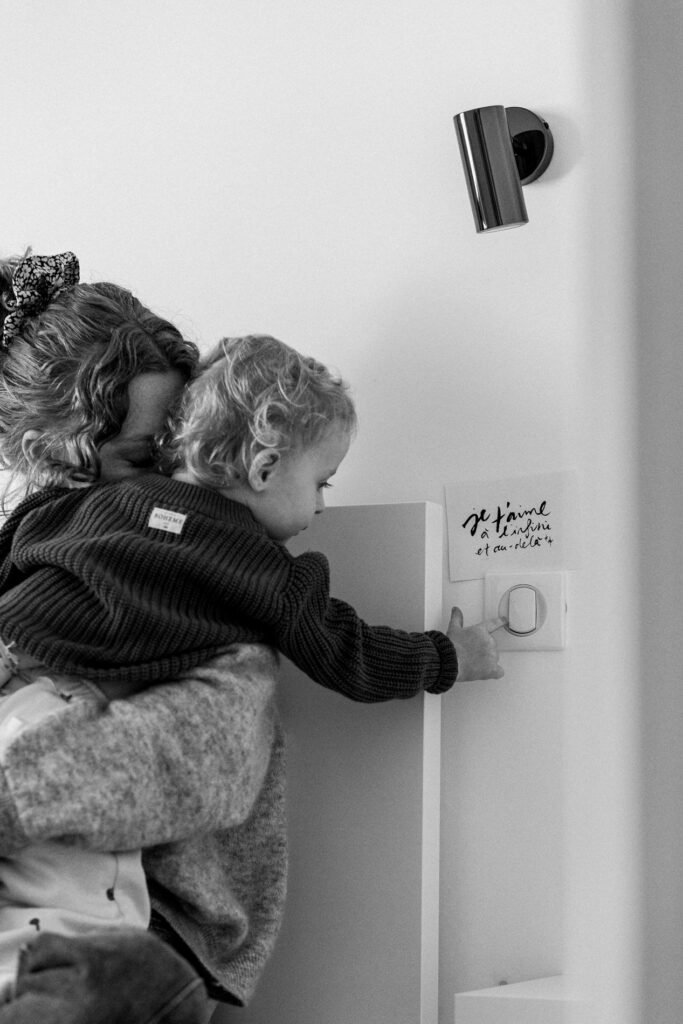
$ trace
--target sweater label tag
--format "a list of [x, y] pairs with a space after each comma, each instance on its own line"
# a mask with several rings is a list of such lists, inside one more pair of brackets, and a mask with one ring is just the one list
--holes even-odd
[[180, 534], [183, 529], [187, 516], [171, 510], [167, 510], [156, 506], [152, 511], [148, 523], [148, 527], [157, 529], [176, 534]]

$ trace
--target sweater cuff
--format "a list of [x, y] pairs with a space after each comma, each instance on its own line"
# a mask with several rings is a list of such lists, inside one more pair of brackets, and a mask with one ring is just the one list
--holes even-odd
[[440, 694], [448, 691], [456, 681], [458, 670], [458, 662], [455, 647], [447, 636], [439, 631], [427, 631], [426, 635], [430, 638], [435, 645], [441, 661], [440, 672], [436, 681], [425, 687], [426, 691], [433, 694]]

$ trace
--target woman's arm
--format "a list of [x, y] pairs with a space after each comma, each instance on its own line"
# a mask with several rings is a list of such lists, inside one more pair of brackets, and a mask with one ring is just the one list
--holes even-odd
[[237, 824], [247, 817], [266, 776], [275, 729], [274, 687], [278, 670], [277, 654], [264, 645], [236, 645], [227, 652], [178, 679], [152, 688], [131, 698], [100, 706], [78, 701], [20, 734], [11, 744], [0, 766], [0, 856], [23, 845], [55, 838], [72, 839], [93, 848], [110, 850], [146, 847]]

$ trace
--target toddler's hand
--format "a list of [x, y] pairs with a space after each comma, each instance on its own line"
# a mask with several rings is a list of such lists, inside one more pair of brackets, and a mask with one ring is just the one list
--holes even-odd
[[497, 646], [492, 633], [505, 624], [507, 620], [501, 617], [491, 619], [473, 626], [464, 628], [462, 612], [459, 608], [453, 607], [447, 633], [455, 648], [458, 659], [458, 668], [457, 681], [469, 681], [501, 678], [505, 672], [499, 663]]

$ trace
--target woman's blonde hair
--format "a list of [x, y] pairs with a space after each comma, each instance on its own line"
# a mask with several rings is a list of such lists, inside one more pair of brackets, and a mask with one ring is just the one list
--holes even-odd
[[[120, 432], [128, 410], [128, 384], [140, 374], [176, 369], [189, 381], [198, 364], [199, 352], [172, 324], [151, 312], [129, 290], [106, 283], [77, 284], [60, 292], [41, 313], [24, 321], [20, 332], [0, 355], [0, 468], [9, 471], [12, 485], [19, 480], [26, 493], [39, 487], [62, 484], [80, 470], [98, 476], [98, 448]], [[0, 328], [11, 308], [13, 272], [25, 257], [0, 260]], [[28, 430], [36, 434], [27, 453], [24, 449], [24, 436]]]
[[356, 412], [346, 383], [323, 365], [271, 336], [250, 335], [223, 339], [216, 348], [201, 364], [199, 374], [186, 389], [167, 449], [174, 465], [187, 467], [204, 486], [219, 489], [244, 479], [257, 456], [266, 450], [281, 454], [315, 444], [333, 427], [353, 433], [356, 426]]

